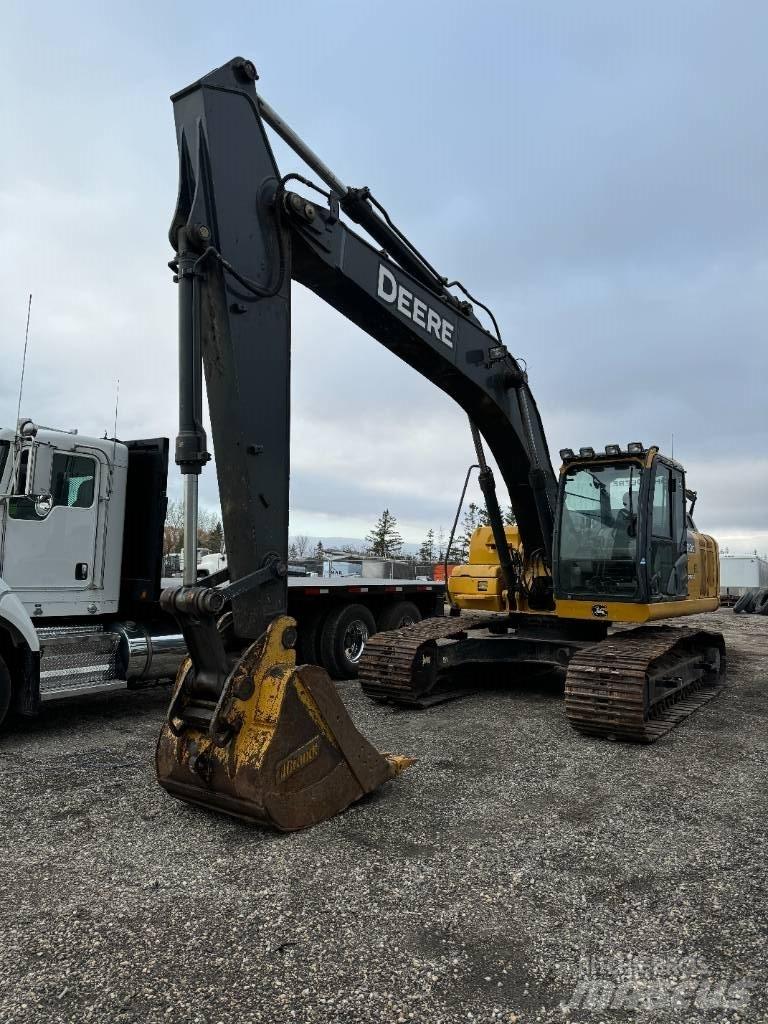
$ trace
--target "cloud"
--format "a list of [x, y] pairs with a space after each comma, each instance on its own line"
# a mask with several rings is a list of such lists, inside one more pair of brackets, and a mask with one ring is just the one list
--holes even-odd
[[[176, 434], [176, 296], [168, 269], [167, 227], [175, 200], [176, 156], [169, 94], [241, 50], [256, 59], [265, 96], [345, 180], [370, 185], [403, 229], [444, 273], [459, 277], [496, 311], [508, 346], [526, 362], [554, 454], [561, 447], [641, 440], [675, 448], [699, 497], [698, 522], [749, 549], [766, 545], [766, 325], [768, 321], [768, 139], [760, 117], [767, 100], [763, 49], [768, 11], [762, 4], [647, 3], [640, 18], [628, 8], [587, 1], [553, 11], [531, 3], [480, 6], [467, 17], [435, 19], [432, 7], [391, 3], [372, 44], [368, 26], [358, 18], [336, 18], [332, 32], [285, 32], [279, 12], [261, 12], [256, 36], [251, 5], [230, 5], [225, 24], [218, 11], [200, 4], [181, 24], [172, 10], [140, 3], [120, 14], [75, 3], [40, 20], [29, 7], [13, 9], [5, 25], [8, 50], [0, 75], [11, 123], [0, 158], [0, 211], [6, 259], [0, 282], [0, 339], [8, 368], [0, 384], [0, 409], [6, 424], [15, 416], [27, 294], [35, 293], [23, 411], [41, 421], [99, 434], [112, 429], [116, 380], [120, 379], [119, 433], [126, 437]], [[406, 539], [419, 541], [429, 527], [448, 526], [472, 450], [464, 415], [444, 394], [298, 286], [294, 289], [292, 495], [293, 528], [314, 535], [361, 535], [386, 504], [398, 516]], [[209, 467], [200, 483], [204, 503], [216, 504], [215, 475]], [[28, 73], [30, 66], [56, 67], [56, 83]], [[314, 17], [314, 8], [297, 2], [295, 18]], [[276, 146], [284, 170], [297, 163]]]

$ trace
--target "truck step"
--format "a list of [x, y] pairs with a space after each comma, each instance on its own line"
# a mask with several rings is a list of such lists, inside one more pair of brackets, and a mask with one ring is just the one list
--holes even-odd
[[118, 634], [106, 631], [99, 625], [91, 626], [41, 627], [37, 630], [41, 645], [40, 696], [43, 701], [90, 692], [106, 691], [126, 687], [125, 681], [117, 678], [117, 655], [120, 638]]

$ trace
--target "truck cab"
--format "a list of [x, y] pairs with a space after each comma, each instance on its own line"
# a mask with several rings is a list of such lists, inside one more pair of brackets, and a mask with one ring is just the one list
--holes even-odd
[[71, 432], [38, 427], [30, 421], [23, 421], [18, 432], [0, 430], [0, 520], [2, 531], [0, 543], [0, 577], [15, 591], [30, 616], [37, 620], [75, 616], [117, 615], [120, 600], [121, 564], [129, 448], [120, 441], [87, 437]]
[[163, 526], [165, 519], [168, 442], [165, 438], [124, 442], [45, 427], [25, 418], [15, 429], [0, 428], [0, 724], [12, 708], [24, 714], [34, 714], [43, 700], [126, 687], [129, 681], [144, 681], [173, 675], [186, 649], [174, 621], [161, 613], [158, 604], [161, 581]]

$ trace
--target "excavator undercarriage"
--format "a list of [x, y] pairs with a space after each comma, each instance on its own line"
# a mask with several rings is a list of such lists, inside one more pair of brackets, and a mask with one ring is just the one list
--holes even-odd
[[405, 706], [425, 708], [478, 690], [478, 682], [485, 669], [507, 666], [523, 678], [534, 672], [564, 669], [577, 652], [594, 644], [607, 634], [603, 623], [570, 626], [550, 617], [514, 613], [503, 615], [478, 614], [425, 620], [411, 627], [377, 634], [369, 639], [359, 665], [359, 678], [363, 691], [372, 699]]
[[607, 635], [607, 625], [597, 624], [587, 631], [574, 622], [568, 630], [560, 619], [544, 618], [536, 622], [531, 616], [481, 614], [423, 621], [415, 626], [377, 634], [369, 640], [359, 666], [359, 679], [364, 692], [374, 700], [407, 707], [424, 708], [477, 691], [484, 667], [508, 668], [508, 682], [519, 687], [543, 670], [564, 674], [566, 715], [572, 726], [583, 734], [643, 743], [652, 743], [720, 692], [725, 672], [725, 648], [721, 634], [666, 626], [647, 626]]

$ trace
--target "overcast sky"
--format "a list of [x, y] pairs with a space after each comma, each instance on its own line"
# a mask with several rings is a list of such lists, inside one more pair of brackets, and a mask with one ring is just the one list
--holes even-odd
[[[176, 293], [168, 268], [167, 228], [175, 202], [177, 159], [170, 94], [238, 54], [255, 60], [261, 93], [346, 182], [370, 186], [430, 261], [495, 308], [507, 346], [526, 362], [554, 454], [561, 447], [638, 440], [674, 448], [699, 496], [696, 521], [732, 551], [768, 550], [768, 432], [766, 428], [768, 289], [768, 5], [762, 2], [515, 2], [263, 3], [6, 3], [0, 37], [0, 232], [2, 236], [0, 421], [10, 426], [15, 418], [28, 291], [34, 295], [23, 413], [47, 424], [111, 435], [116, 378], [120, 378], [119, 436], [176, 435]], [[385, 505], [398, 517], [406, 540], [420, 541], [429, 527], [449, 527], [464, 472], [473, 455], [464, 415], [448, 398], [309, 293], [294, 285], [292, 533], [362, 537]], [[215, 472], [203, 474], [202, 501], [216, 505]], [[282, 171], [294, 169], [297, 160], [278, 149]], [[170, 492], [180, 492], [175, 468]]]

